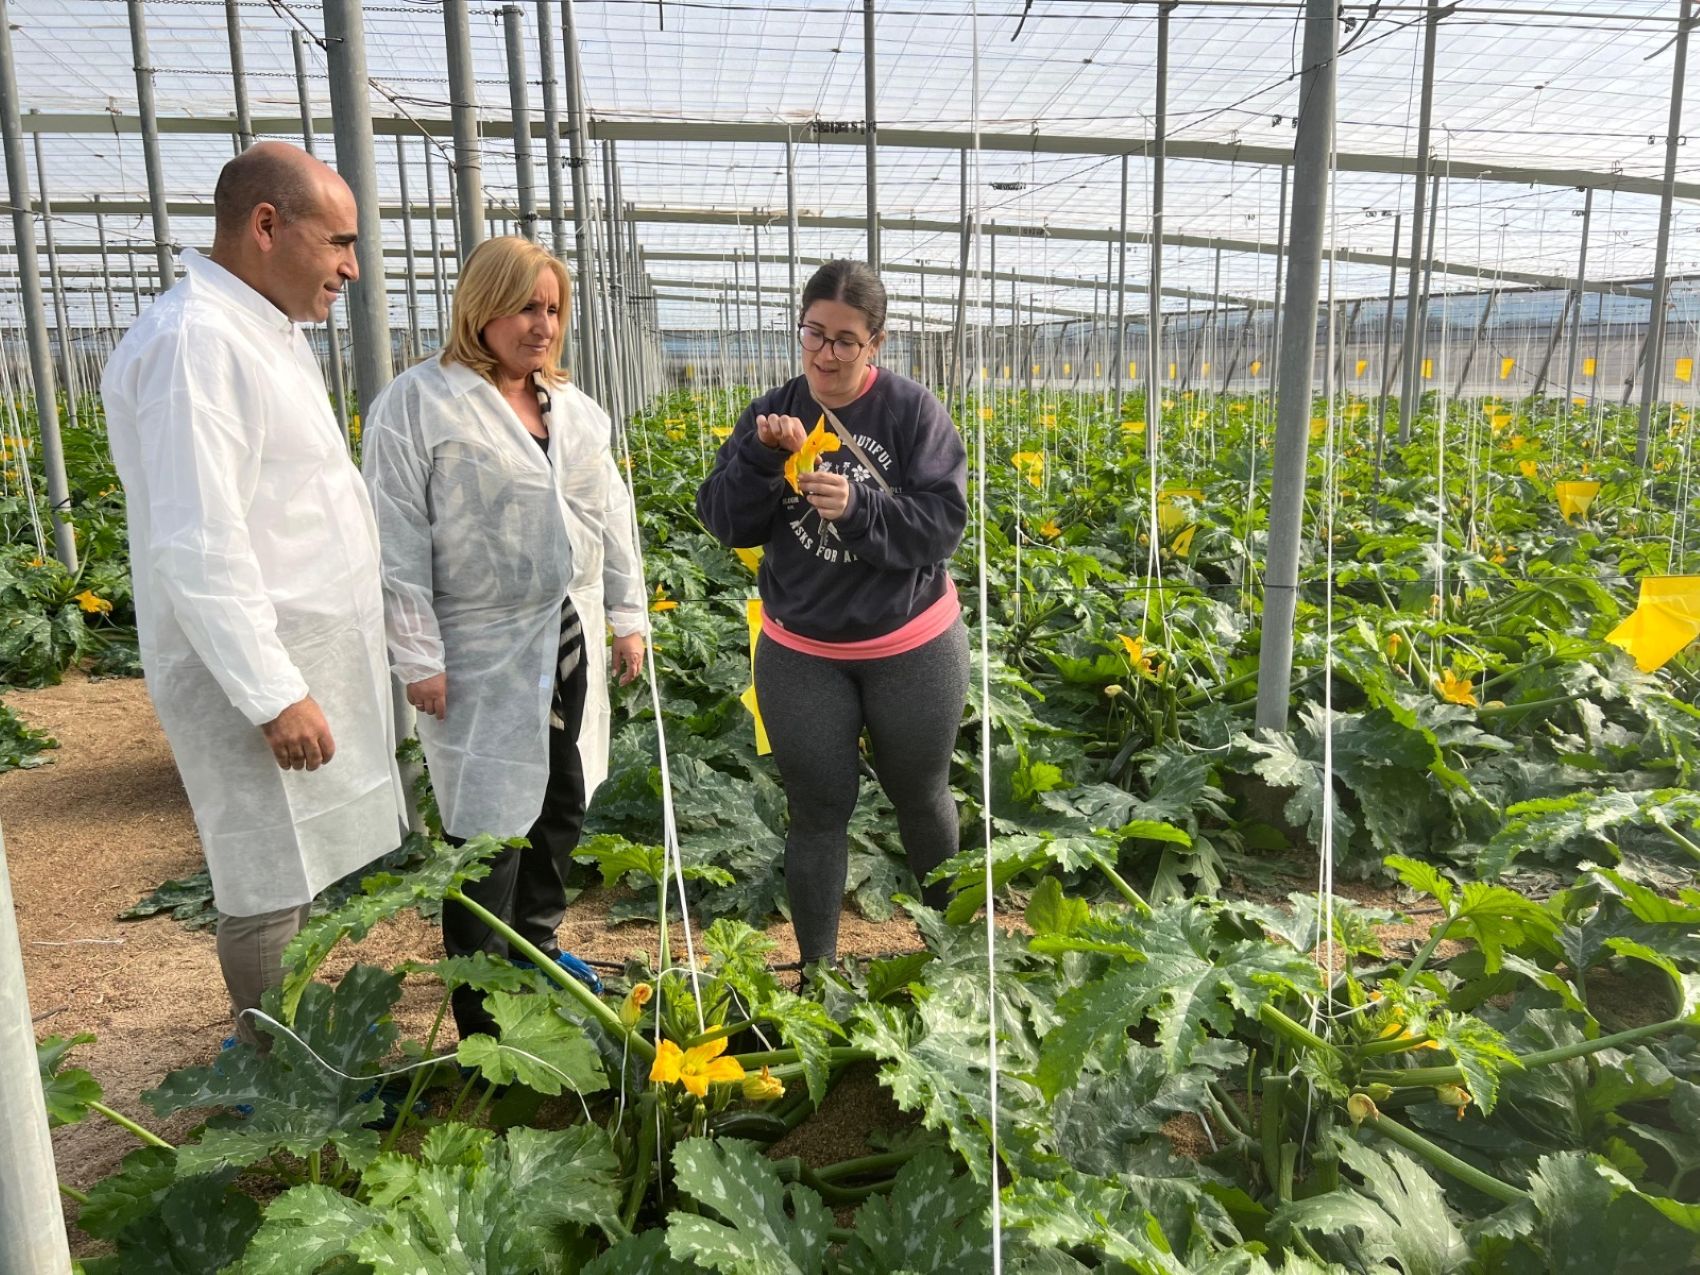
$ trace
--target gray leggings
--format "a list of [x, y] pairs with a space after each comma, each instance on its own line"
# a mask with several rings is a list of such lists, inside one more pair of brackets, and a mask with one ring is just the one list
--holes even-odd
[[[894, 807], [909, 866], [919, 880], [959, 849], [959, 815], [949, 787], [949, 769], [967, 696], [969, 669], [967, 634], [961, 622], [920, 648], [881, 660], [843, 661], [803, 654], [761, 637], [755, 655], [755, 680], [761, 711], [787, 796], [790, 818], [785, 860], [786, 887], [802, 959], [807, 962], [836, 957], [838, 928], [848, 873], [847, 826], [856, 805], [859, 786], [859, 740], [864, 727], [869, 731], [873, 768]], [[943, 883], [922, 890], [928, 905], [942, 908], [948, 896]]]

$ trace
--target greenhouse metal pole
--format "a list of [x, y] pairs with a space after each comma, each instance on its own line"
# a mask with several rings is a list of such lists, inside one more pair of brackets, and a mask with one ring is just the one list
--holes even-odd
[[21, 314], [37, 401], [37, 413], [54, 535], [55, 556], [71, 573], [77, 571], [78, 559], [73, 529], [68, 519], [69, 495], [61, 442], [54, 371], [45, 318], [24, 146], [10, 35], [9, 0], [0, 0], [0, 133], [3, 137], [20, 291]]
[[1684, 139], [1679, 136], [1681, 128], [1688, 34], [1692, 23], [1692, 0], [1682, 0], [1675, 46], [1659, 225], [1656, 247], [1654, 277], [1637, 436], [1635, 464], [1644, 468], [1648, 462], [1652, 416], [1663, 379], [1663, 362], [1668, 294], [1668, 269], [1678, 148]]
[[506, 52], [521, 233], [533, 243], [538, 239], [535, 184], [523, 31], [523, 11], [516, 3], [502, 7], [501, 13]]
[[1163, 361], [1163, 323], [1161, 310], [1162, 238], [1164, 229], [1168, 67], [1170, 14], [1175, 6], [1172, 2], [1160, 4], [1158, 11], [1158, 38], [1156, 64], [1154, 151], [1152, 172], [1149, 305], [1148, 312], [1146, 391], [1144, 449], [1149, 454], [1160, 449], [1162, 429], [1162, 392], [1159, 378]]
[[419, 300], [417, 288], [413, 206], [410, 199], [405, 151], [405, 139], [398, 133], [395, 137], [399, 184], [401, 219], [403, 232], [405, 269], [404, 288], [408, 326], [408, 356], [410, 361], [420, 354]]
[[33, 137], [39, 195], [38, 212], [46, 255], [48, 282], [52, 297], [67, 425], [74, 430], [78, 425], [77, 396], [77, 380], [73, 366], [72, 333], [67, 309], [65, 285], [59, 270], [51, 202], [46, 175], [41, 132], [36, 130]]
[[454, 176], [458, 194], [458, 249], [463, 261], [485, 236], [485, 215], [477, 121], [477, 97], [471, 50], [467, 0], [443, 0], [448, 78], [454, 146]]
[[1571, 412], [1579, 363], [1581, 330], [1583, 321], [1583, 305], [1586, 297], [1581, 288], [1585, 285], [1594, 191], [1591, 187], [1586, 190], [1582, 216], [1582, 225], [1577, 274], [1577, 300], [1575, 318], [1570, 328], [1563, 402], [1561, 409], [1561, 418], [1567, 418]]
[[1549, 338], [1543, 357], [1536, 374], [1534, 385], [1530, 392], [1530, 397], [1534, 397], [1542, 393], [1548, 380], [1548, 375], [1555, 352], [1567, 326], [1572, 302], [1578, 294], [1567, 289], [1560, 316]]
[[108, 253], [108, 243], [104, 223], [104, 216], [99, 210], [100, 196], [93, 196], [96, 206], [95, 219], [100, 255], [105, 306], [108, 322], [109, 334], [115, 335], [117, 330], [111, 268]]
[[377, 188], [362, 13], [359, 0], [327, 0], [323, 7], [337, 169], [353, 194], [357, 212], [358, 241], [356, 251], [361, 280], [352, 285], [349, 303], [357, 402], [364, 414], [393, 375], [379, 200]]
[[[1275, 270], [1275, 291], [1276, 303], [1271, 324], [1270, 351], [1267, 361], [1271, 363], [1278, 361], [1278, 353], [1281, 348], [1282, 307], [1280, 303], [1285, 294], [1285, 273], [1288, 255], [1286, 249], [1289, 206], [1290, 165], [1282, 164], [1280, 177]], [[1275, 372], [1271, 370], [1270, 380], [1272, 395], [1276, 379]]]
[[432, 289], [435, 303], [435, 344], [440, 348], [444, 343], [447, 313], [445, 295], [444, 267], [441, 252], [441, 236], [434, 183], [431, 139], [424, 138], [422, 152], [429, 219], [428, 223], [431, 258]]
[[543, 106], [545, 151], [551, 231], [551, 250], [556, 257], [565, 260], [567, 246], [561, 152], [561, 121], [555, 59], [551, 37], [554, 27], [552, 0], [536, 0], [536, 16], [539, 32], [542, 102]]
[[[37, 1057], [35, 1031], [29, 1006], [22, 955], [3, 842], [0, 837], [0, 1100], [9, 1116], [0, 1125], [0, 1270], [10, 1275], [61, 1275], [71, 1269], [66, 1226], [59, 1197], [57, 1175]], [[5, 33], [6, 2], [0, 0], [0, 50], [7, 54], [0, 79], [12, 81], [9, 41]]]
[[788, 135], [786, 146], [787, 247], [790, 306], [790, 317], [787, 324], [796, 323], [799, 309], [798, 260], [799, 255], [795, 172], [795, 143]]
[[[340, 427], [347, 436], [349, 423], [348, 399], [337, 311], [334, 305], [328, 313], [326, 322], [327, 360], [329, 367], [332, 397]], [[303, 148], [310, 154], [315, 154], [314, 125], [307, 83], [303, 34], [298, 30], [291, 30], [292, 49], [302, 127]]]
[[1423, 325], [1419, 309], [1419, 271], [1423, 261], [1422, 255], [1431, 150], [1431, 134], [1440, 0], [1428, 0], [1425, 28], [1416, 167], [1413, 195], [1411, 244], [1409, 257], [1406, 320], [1403, 348], [1403, 377], [1400, 396], [1398, 442], [1402, 447], [1410, 441], [1411, 427], [1421, 383], [1418, 347]]
[[[1487, 326], [1498, 297], [1498, 290], [1489, 291], [1474, 331], [1453, 390], [1452, 398], [1456, 399], [1462, 396], [1465, 383], [1472, 368], [1479, 347], [1484, 337]], [[1556, 331], [1562, 332], [1563, 328], [1562, 320]]]
[[238, 4], [237, 0], [225, 0], [224, 4], [233, 92], [236, 111], [237, 143], [238, 152], [252, 145], [255, 139], [245, 75], [245, 67]]
[[1381, 385], [1376, 442], [1376, 465], [1378, 475], [1384, 448], [1386, 416], [1394, 377], [1394, 365], [1392, 327], [1397, 297], [1398, 268], [1397, 247], [1401, 238], [1402, 214], [1396, 214], [1393, 235], [1394, 250], [1390, 255], [1389, 280], [1381, 354]]
[[1119, 421], [1122, 412], [1124, 372], [1127, 366], [1126, 331], [1126, 272], [1128, 205], [1129, 156], [1124, 154], [1121, 159], [1119, 236], [1115, 248], [1118, 255], [1117, 279], [1116, 322], [1117, 338], [1111, 390], [1115, 417]]
[[756, 343], [757, 384], [766, 385], [766, 346], [763, 328], [763, 312], [761, 274], [761, 249], [759, 225], [753, 223], [751, 228], [753, 248], [752, 260], [754, 287], [754, 322]]
[[577, 294], [577, 363], [573, 369], [582, 387], [594, 397], [605, 398], [598, 372], [595, 343], [592, 247], [587, 227], [590, 205], [586, 175], [584, 116], [585, 110], [578, 64], [574, 0], [561, 0], [564, 79], [563, 86], [567, 117], [577, 275], [575, 286]]
[[170, 227], [159, 147], [159, 137], [154, 97], [153, 70], [149, 60], [143, 0], [127, 0], [128, 18], [138, 98], [138, 113], [143, 149], [155, 253], [162, 293], [175, 279]]
[[1284, 733], [1288, 723], [1299, 556], [1315, 358], [1316, 319], [1329, 194], [1329, 171], [1335, 103], [1336, 61], [1335, 0], [1306, 0], [1300, 103], [1294, 155], [1290, 266], [1283, 303], [1286, 313], [1278, 369], [1276, 438], [1268, 519], [1269, 532], [1255, 724], [1259, 728]]
[[953, 367], [951, 390], [954, 406], [959, 413], [966, 403], [969, 378], [967, 374], [967, 360], [968, 354], [966, 308], [971, 233], [969, 219], [969, 166], [968, 151], [962, 150], [959, 155], [959, 213], [961, 224], [957, 299], [952, 351]]
[[874, 0], [863, 0], [864, 61], [866, 209], [867, 263], [877, 273], [880, 267], [880, 237], [877, 186], [876, 92], [877, 86], [875, 60], [875, 21]]

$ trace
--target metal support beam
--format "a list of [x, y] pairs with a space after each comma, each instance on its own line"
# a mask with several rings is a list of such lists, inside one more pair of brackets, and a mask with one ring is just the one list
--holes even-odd
[[[55, 556], [71, 573], [77, 571], [78, 559], [73, 528], [69, 519], [69, 493], [60, 434], [55, 381], [37, 261], [26, 156], [24, 148], [9, 22], [9, 0], [0, 0], [0, 135], [3, 139], [14, 239], [18, 247], [22, 317], [37, 402], [37, 416], [54, 536]], [[22, 1236], [9, 1232], [8, 1204], [0, 1200], [0, 1216], [8, 1224], [0, 1227], [0, 1237], [10, 1244], [17, 1235], [17, 1249], [24, 1251]], [[0, 1070], [0, 1086], [15, 1083]], [[39, 1168], [32, 1160], [26, 1169]]]
[[400, 199], [403, 215], [401, 219], [404, 240], [405, 273], [404, 282], [408, 331], [408, 354], [410, 359], [418, 357], [421, 352], [417, 275], [414, 242], [414, 226], [413, 207], [409, 193], [405, 140], [397, 136], [396, 140], [396, 156], [400, 193]]
[[459, 250], [464, 260], [484, 237], [484, 210], [478, 130], [476, 89], [471, 49], [467, 0], [444, 0], [445, 43], [454, 145], [454, 174], [459, 206]]
[[239, 10], [237, 0], [225, 0], [224, 4], [233, 91], [236, 113], [237, 147], [238, 153], [254, 143], [255, 137], [247, 90]]
[[[66, 1228], [60, 1203], [55, 1164], [37, 1058], [35, 1032], [27, 995], [23, 962], [3, 843], [0, 839], [0, 1101], [9, 1115], [0, 1125], [0, 1163], [4, 1189], [0, 1189], [0, 1269], [11, 1275], [59, 1275], [71, 1269]], [[0, 78], [12, 80], [9, 40], [4, 40], [6, 2], [0, 0], [0, 49], [7, 56]]]
[[[432, 284], [435, 307], [435, 342], [438, 347], [446, 346], [449, 315], [446, 298], [445, 279], [446, 272], [442, 254], [439, 217], [432, 215], [429, 221]], [[436, 205], [433, 152], [433, 145], [430, 139], [422, 139], [422, 153], [428, 207], [435, 213]]]
[[60, 376], [68, 425], [74, 430], [78, 427], [78, 393], [80, 388], [74, 361], [74, 337], [68, 313], [65, 288], [60, 274], [55, 244], [52, 206], [45, 168], [41, 133], [36, 133], [34, 141], [39, 198], [38, 211], [41, 221], [47, 263], [49, 287], [52, 293], [60, 368]]
[[963, 150], [959, 157], [959, 214], [961, 221], [957, 278], [958, 285], [953, 337], [953, 371], [950, 383], [953, 407], [959, 414], [967, 401], [971, 378], [968, 372], [968, 349], [966, 319], [969, 260], [971, 234], [969, 186], [970, 168], [968, 150]]
[[[333, 405], [341, 428], [347, 437], [349, 422], [348, 398], [337, 312], [333, 305], [327, 317], [327, 360], [329, 367]], [[314, 117], [311, 112], [307, 81], [303, 34], [297, 29], [291, 29], [293, 61], [296, 80], [303, 148], [310, 154], [315, 153]], [[437, 220], [432, 217], [433, 228]]]
[[[1567, 358], [1563, 403], [1560, 410], [1560, 419], [1566, 419], [1571, 411], [1579, 362], [1581, 329], [1583, 321], [1583, 295], [1577, 287], [1574, 321], [1571, 326]], [[1583, 209], [1577, 275], [1578, 281], [1585, 281], [1586, 277], [1594, 192], [1590, 188], [1585, 194]]]
[[551, 231], [551, 252], [564, 261], [568, 250], [566, 230], [561, 151], [561, 120], [554, 48], [551, 37], [555, 29], [552, 0], [536, 0], [536, 18], [538, 27], [543, 111], [543, 130]]
[[1149, 292], [1147, 322], [1147, 354], [1144, 445], [1147, 453], [1159, 452], [1162, 439], [1162, 390], [1160, 379], [1163, 364], [1162, 251], [1164, 236], [1169, 28], [1173, 2], [1159, 5], [1156, 62], [1155, 144], [1152, 165]]
[[112, 282], [113, 276], [108, 255], [108, 245], [103, 214], [97, 211], [95, 217], [108, 328], [111, 333], [116, 334], [117, 328]]
[[516, 3], [502, 7], [501, 11], [507, 63], [521, 235], [534, 242], [537, 238], [537, 219], [529, 104], [525, 68], [523, 11]]
[[875, 62], [876, 45], [874, 0], [863, 0], [864, 76], [865, 117], [863, 123], [865, 153], [867, 262], [876, 273], [880, 270], [880, 223], [877, 187], [876, 92], [877, 84]]
[[1119, 231], [1114, 248], [1117, 254], [1116, 287], [1116, 329], [1115, 362], [1111, 383], [1114, 417], [1119, 421], [1122, 410], [1124, 377], [1127, 366], [1126, 313], [1129, 157], [1124, 154], [1120, 167], [1120, 208]]
[[593, 253], [587, 227], [589, 197], [586, 171], [585, 112], [581, 86], [575, 25], [574, 0], [561, 0], [563, 60], [565, 73], [563, 83], [567, 114], [577, 272], [575, 283], [577, 306], [576, 360], [571, 369], [580, 386], [595, 398], [605, 398], [605, 388], [599, 375], [595, 350]]
[[[1454, 386], [1453, 399], [1462, 397], [1465, 383], [1471, 371], [1479, 347], [1484, 337], [1498, 296], [1498, 292], [1490, 292], [1487, 296]], [[1555, 331], [1563, 332], [1562, 318]], [[1542, 378], [1545, 373], [1545, 367], [1543, 363]]]
[[788, 139], [786, 145], [787, 251], [790, 300], [790, 323], [796, 323], [799, 316], [798, 255], [799, 251], [796, 196], [795, 143]]
[[1680, 18], [1675, 45], [1658, 235], [1656, 244], [1653, 289], [1637, 436], [1636, 465], [1643, 467], [1648, 463], [1652, 414], [1663, 380], [1663, 363], [1668, 297], [1668, 268], [1677, 157], [1680, 144], [1688, 37], [1693, 21], [1692, 0], [1681, 0]]
[[382, 228], [379, 211], [368, 94], [368, 75], [360, 0], [326, 0], [323, 8], [338, 171], [352, 191], [357, 209], [358, 241], [356, 251], [362, 279], [349, 289], [350, 326], [354, 343], [355, 384], [361, 413], [366, 412], [392, 377], [391, 342], [384, 279]]
[[127, 0], [128, 20], [138, 98], [138, 123], [143, 142], [143, 151], [156, 259], [159, 269], [162, 291], [169, 287], [175, 276], [170, 227], [159, 147], [159, 134], [154, 97], [153, 68], [149, 60], [145, 17], [142, 0]]
[[1281, 732], [1287, 729], [1306, 465], [1308, 453], [1322, 252], [1327, 222], [1336, 76], [1336, 0], [1306, 0], [1298, 128], [1294, 154], [1290, 265], [1286, 285], [1282, 346], [1278, 365], [1276, 441], [1268, 522], [1269, 531], [1255, 723], [1258, 728]]
[[1423, 242], [1431, 156], [1431, 136], [1440, 0], [1429, 0], [1425, 26], [1417, 150], [1417, 176], [1414, 183], [1403, 356], [1404, 371], [1400, 397], [1398, 442], [1403, 446], [1409, 442], [1412, 422], [1421, 392], [1421, 379], [1419, 347], [1423, 329], [1419, 291], [1419, 272], [1423, 257]]

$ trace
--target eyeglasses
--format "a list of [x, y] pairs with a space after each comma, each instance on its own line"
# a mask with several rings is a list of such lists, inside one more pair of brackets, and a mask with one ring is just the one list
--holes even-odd
[[[850, 362], [858, 357], [871, 341], [859, 341], [849, 337], [841, 337], [830, 341], [833, 357], [840, 362]], [[799, 325], [798, 330], [800, 340], [803, 350], [816, 353], [829, 344], [825, 334], [818, 329], [807, 325]]]

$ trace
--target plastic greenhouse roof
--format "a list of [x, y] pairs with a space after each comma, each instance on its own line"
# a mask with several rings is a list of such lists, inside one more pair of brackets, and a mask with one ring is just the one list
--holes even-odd
[[[1440, 181], [1434, 256], [1473, 273], [1436, 274], [1436, 290], [1493, 287], [1505, 272], [1570, 276], [1576, 269], [1584, 194], [1577, 187], [1447, 176], [1450, 164], [1588, 171], [1633, 180], [1662, 174], [1677, 0], [1461, 0], [1440, 22], [1432, 139]], [[815, 258], [864, 252], [861, 230], [808, 226], [810, 215], [860, 219], [866, 206], [862, 148], [806, 138], [809, 121], [859, 121], [863, 114], [862, 4], [797, 0], [580, 0], [575, 8], [592, 126], [761, 125], [796, 129], [800, 255]], [[1041, 0], [971, 0], [885, 0], [877, 6], [878, 125], [885, 133], [903, 129], [1143, 141], [1155, 128], [1156, 4]], [[664, 327], [713, 326], [733, 252], [785, 254], [786, 172], [782, 143], [672, 140], [619, 140], [621, 184], [655, 277], [695, 283], [703, 299], [661, 303]], [[1170, 142], [1290, 149], [1298, 97], [1300, 6], [1275, 0], [1184, 0], [1172, 14], [1168, 124]], [[1113, 249], [1107, 242], [1056, 237], [1069, 230], [1112, 231], [1120, 215], [1120, 158], [1027, 150], [984, 150], [972, 190], [984, 221], [1048, 228], [1053, 234], [998, 238], [997, 266], [1062, 281], [1020, 285], [1021, 300], [1089, 314], [1105, 294], [1069, 280], [1114, 281]], [[136, 99], [125, 5], [117, 0], [11, 0], [12, 39], [22, 108], [51, 116], [135, 116]], [[1394, 158], [1415, 154], [1424, 6], [1404, 2], [1346, 5], [1335, 143], [1340, 152]], [[73, 288], [88, 286], [99, 259], [74, 250], [94, 243], [93, 196], [125, 207], [147, 198], [140, 140], [134, 133], [42, 129], [63, 270]], [[233, 110], [223, 5], [215, 0], [149, 0], [145, 7], [160, 119], [230, 120]], [[1280, 173], [1274, 165], [1171, 157], [1166, 174], [1167, 231], [1189, 237], [1277, 243]], [[444, 120], [448, 103], [441, 5], [390, 2], [364, 9], [374, 115]], [[300, 136], [289, 30], [323, 31], [319, 5], [239, 0], [252, 114], [291, 141]], [[958, 151], [881, 147], [878, 199], [884, 218], [955, 223], [960, 201]], [[1646, 278], [1652, 272], [1658, 198], [1609, 188], [1594, 194], [1589, 280]], [[1333, 191], [1332, 244], [1374, 256], [1393, 252], [1395, 215], [1410, 208], [1413, 178], [1395, 173], [1339, 171]], [[1254, 297], [1275, 296], [1276, 257], [1194, 243], [1164, 249], [1165, 286], [1212, 292]], [[208, 207], [216, 171], [233, 150], [229, 133], [165, 132], [160, 145], [170, 200]], [[498, 6], [474, 5], [471, 26], [480, 121], [506, 126], [510, 93]], [[954, 265], [955, 229], [882, 230], [884, 264]], [[483, 145], [485, 195], [500, 217], [517, 197], [510, 141], [488, 136]], [[438, 200], [446, 204], [448, 144], [406, 138], [411, 201], [424, 204], [424, 156], [431, 152]], [[1700, 272], [1700, 205], [1677, 200], [1671, 273]], [[1331, 286], [1338, 297], [1386, 296], [1387, 265], [1339, 262]], [[1149, 226], [1151, 163], [1137, 154], [1129, 163], [1129, 231]], [[532, 119], [542, 118], [537, 9], [522, 5]], [[105, 219], [114, 248], [152, 243], [145, 214], [120, 210]], [[379, 193], [386, 205], [400, 200], [395, 140], [377, 138]], [[309, 46], [309, 92], [316, 117], [330, 114], [323, 52]], [[210, 218], [174, 212], [172, 239], [192, 246], [210, 239]], [[1140, 242], [1127, 249], [1128, 284], [1146, 280], [1149, 250]], [[14, 310], [10, 255], [0, 258], [0, 315]], [[1700, 181], [1700, 151], [1681, 150], [1678, 181]], [[784, 284], [784, 263], [763, 262], [763, 285]], [[943, 318], [950, 280], [926, 280]], [[386, 249], [401, 249], [401, 224], [385, 222]], [[400, 278], [392, 280], [392, 318], [402, 317]], [[422, 254], [429, 236], [421, 216], [414, 239]], [[545, 42], [560, 66], [559, 31]]]

